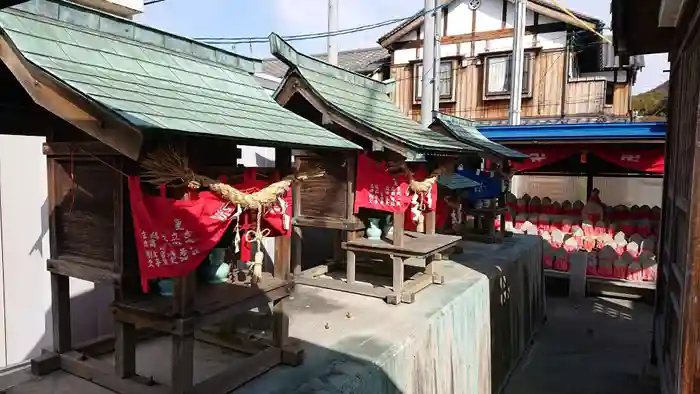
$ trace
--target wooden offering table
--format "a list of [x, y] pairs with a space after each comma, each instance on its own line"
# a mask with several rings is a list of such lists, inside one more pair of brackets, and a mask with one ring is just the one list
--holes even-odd
[[[435, 234], [426, 234], [415, 232], [405, 232], [402, 245], [397, 245], [383, 240], [379, 241], [362, 238], [343, 243], [343, 247], [347, 252], [347, 285], [352, 286], [355, 281], [355, 271], [356, 253], [364, 253], [392, 257], [392, 288], [390, 294], [385, 294], [377, 289], [372, 289], [372, 296], [383, 298], [390, 304], [411, 303], [415, 301], [415, 294], [432, 284], [442, 284], [445, 278], [435, 271], [434, 260], [437, 254], [455, 246], [462, 238], [458, 236]], [[423, 270], [412, 276], [404, 282], [404, 270], [407, 259], [419, 259], [423, 261]]]
[[[470, 229], [465, 226], [463, 235], [465, 239], [489, 243], [501, 243], [505, 237], [513, 235], [506, 230], [506, 220], [505, 215], [508, 211], [508, 207], [499, 206], [494, 199], [490, 200], [491, 207], [485, 208], [473, 208], [465, 210], [466, 215], [470, 215], [474, 217], [474, 226]], [[496, 229], [495, 222], [500, 215], [500, 228]]]

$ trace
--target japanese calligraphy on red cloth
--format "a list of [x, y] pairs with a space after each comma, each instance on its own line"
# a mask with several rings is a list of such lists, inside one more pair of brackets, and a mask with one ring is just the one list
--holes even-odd
[[617, 148], [598, 148], [592, 152], [601, 158], [618, 166], [638, 171], [653, 173], [664, 173], [664, 148], [646, 149], [624, 148], [615, 147]]
[[196, 200], [177, 200], [142, 194], [139, 177], [129, 177], [130, 202], [143, 290], [148, 292], [148, 280], [159, 278], [184, 276], [195, 270], [219, 241], [230, 223], [235, 208], [214, 194], [207, 192], [201, 192]]
[[406, 178], [401, 176], [397, 177], [392, 176], [384, 167], [381, 163], [375, 161], [366, 155], [360, 154], [357, 161], [357, 170], [356, 189], [354, 207], [354, 212], [358, 213], [360, 208], [366, 208], [390, 212], [400, 212], [406, 210], [410, 201], [407, 192], [408, 187]]
[[530, 146], [518, 147], [518, 151], [528, 155], [530, 157], [522, 162], [513, 162], [512, 165], [516, 171], [527, 171], [557, 162], [565, 159], [576, 154], [580, 153], [580, 149], [559, 145], [554, 146]]

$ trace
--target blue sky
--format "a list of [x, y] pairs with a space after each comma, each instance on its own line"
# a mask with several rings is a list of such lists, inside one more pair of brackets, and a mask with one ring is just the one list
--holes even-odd
[[[321, 32], [327, 30], [327, 0], [167, 0], [145, 7], [145, 12], [135, 18], [140, 22], [164, 30], [190, 37], [256, 37], [267, 36], [272, 31], [285, 35]], [[344, 29], [409, 16], [422, 8], [424, 0], [339, 0], [339, 28]], [[669, 68], [666, 55], [646, 56], [647, 67], [640, 73], [633, 89], [634, 93], [643, 92], [656, 86], [668, 79], [668, 74], [662, 71]], [[610, 23], [610, 0], [559, 0], [559, 4]], [[389, 26], [376, 29], [337, 37], [340, 50], [344, 50], [376, 46], [376, 39], [393, 27]], [[227, 46], [239, 54], [264, 58], [270, 55], [266, 44], [239, 44], [234, 48]], [[312, 40], [294, 42], [295, 47], [307, 53], [325, 53], [326, 38]]]

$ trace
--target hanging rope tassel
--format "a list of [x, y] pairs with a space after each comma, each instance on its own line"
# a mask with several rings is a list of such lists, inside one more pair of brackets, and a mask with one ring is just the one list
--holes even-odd
[[258, 206], [256, 210], [256, 226], [255, 230], [249, 230], [245, 235], [246, 241], [250, 243], [256, 242], [257, 246], [257, 250], [254, 256], [254, 260], [247, 263], [247, 267], [251, 273], [251, 283], [256, 284], [260, 283], [262, 279], [262, 274], [264, 257], [262, 241], [270, 234], [270, 229], [262, 229], [262, 217], [263, 215], [262, 206]]

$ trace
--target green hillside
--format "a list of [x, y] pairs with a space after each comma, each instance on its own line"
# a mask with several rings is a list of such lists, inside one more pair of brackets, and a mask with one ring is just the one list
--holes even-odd
[[632, 109], [638, 112], [639, 116], [646, 117], [667, 117], [666, 101], [668, 94], [669, 82], [667, 81], [653, 89], [643, 93], [632, 96]]

